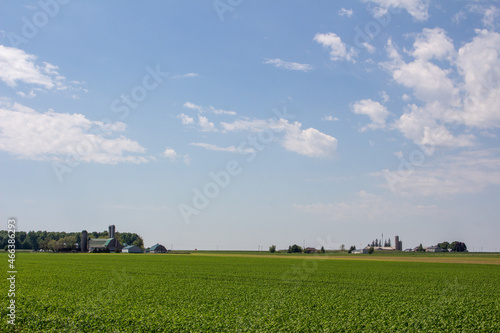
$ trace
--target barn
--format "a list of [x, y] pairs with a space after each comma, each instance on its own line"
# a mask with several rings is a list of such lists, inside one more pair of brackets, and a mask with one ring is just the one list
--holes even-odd
[[109, 225], [109, 238], [105, 239], [97, 238], [87, 240], [87, 232], [82, 230], [82, 248], [83, 248], [82, 252], [86, 252], [87, 245], [88, 247], [88, 251], [91, 252], [97, 251], [98, 252], [103, 252], [107, 250], [110, 252], [115, 252], [116, 249], [121, 249], [122, 247], [120, 243], [116, 237], [115, 239], [115, 225]]
[[146, 249], [146, 253], [165, 253], [169, 251], [161, 244], [157, 244], [150, 247], [151, 248]]
[[143, 253], [142, 249], [134, 245], [127, 245], [129, 246], [125, 246], [122, 250], [122, 253]]

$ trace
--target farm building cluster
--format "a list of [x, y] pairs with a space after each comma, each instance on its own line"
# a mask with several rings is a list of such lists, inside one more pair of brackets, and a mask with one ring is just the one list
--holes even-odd
[[125, 243], [121, 244], [116, 236], [115, 229], [115, 225], [109, 225], [108, 238], [89, 238], [88, 233], [85, 229], [81, 233], [81, 252], [90, 252], [94, 253], [99, 252], [111, 252], [134, 253], [165, 253], [170, 252], [164, 246], [160, 244], [156, 244], [144, 250], [144, 252], [142, 248], [135, 245], [130, 245]]
[[[373, 249], [375, 251], [403, 251], [403, 247], [402, 242], [399, 238], [399, 236], [395, 236], [395, 246], [374, 246]], [[368, 245], [362, 249], [356, 249], [351, 252], [354, 254], [368, 254], [372, 245]], [[406, 248], [405, 252], [410, 252], [410, 250]]]

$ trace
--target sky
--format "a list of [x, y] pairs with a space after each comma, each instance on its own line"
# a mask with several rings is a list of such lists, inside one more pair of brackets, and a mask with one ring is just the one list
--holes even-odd
[[405, 248], [455, 241], [465, 241], [470, 251], [499, 251], [500, 243], [499, 205], [500, 201], [500, 2], [494, 1], [375, 0], [311, 1], [216, 0], [212, 1], [85, 1], [53, 0], [21, 1], [0, 1], [0, 211], [6, 227], [9, 217], [17, 218], [18, 230], [77, 231], [104, 231], [113, 223], [117, 231], [141, 234], [147, 247], [159, 242], [172, 249], [266, 250], [273, 244], [281, 249], [293, 244], [338, 249], [341, 245], [361, 247], [375, 239], [400, 237]]

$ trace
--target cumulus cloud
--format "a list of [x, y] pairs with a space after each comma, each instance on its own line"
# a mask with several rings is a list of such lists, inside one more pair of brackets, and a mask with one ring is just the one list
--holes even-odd
[[375, 15], [379, 17], [385, 15], [389, 9], [403, 9], [407, 11], [415, 19], [421, 21], [427, 20], [429, 16], [428, 12], [429, 6], [429, 0], [364, 0], [365, 2], [369, 2], [373, 3], [377, 6], [375, 9]]
[[337, 139], [321, 132], [314, 128], [310, 128], [302, 130], [300, 122], [294, 122], [293, 124], [289, 125], [285, 132], [285, 136], [282, 145], [286, 150], [310, 157], [321, 158], [332, 158], [337, 148]]
[[136, 142], [122, 135], [111, 137], [117, 132], [123, 132], [127, 126], [122, 122], [106, 123], [99, 121], [92, 121], [80, 114], [57, 113], [52, 110], [42, 113], [18, 104], [12, 104], [1, 103], [0, 108], [0, 150], [5, 151], [23, 159], [60, 161], [68, 159], [106, 164], [127, 163], [147, 163], [151, 158], [143, 155], [146, 149]]
[[209, 121], [207, 117], [200, 115], [198, 115], [198, 124], [201, 128], [201, 130], [207, 132], [212, 131], [216, 131], [214, 123]]
[[308, 64], [304, 64], [293, 62], [288, 62], [277, 58], [275, 59], [269, 59], [264, 62], [264, 64], [271, 64], [278, 68], [295, 71], [301, 71], [306, 72], [312, 69], [312, 66]]
[[388, 117], [389, 113], [386, 107], [378, 102], [374, 101], [370, 99], [366, 99], [355, 102], [351, 106], [351, 111], [356, 114], [361, 115], [366, 115], [370, 118], [372, 122], [360, 130], [364, 131], [367, 129], [384, 129], [386, 126], [386, 118]]
[[342, 41], [340, 37], [334, 33], [331, 32], [327, 33], [319, 33], [315, 35], [314, 40], [325, 47], [330, 49], [330, 59], [334, 61], [338, 61], [342, 60], [354, 62], [357, 55], [356, 51], [352, 47], [348, 48]]
[[[392, 75], [394, 82], [409, 90], [413, 96], [413, 104], [409, 104], [404, 108], [404, 112], [390, 127], [399, 130], [407, 138], [422, 146], [468, 147], [476, 144], [475, 136], [467, 130], [471, 128], [486, 130], [500, 127], [500, 48], [500, 34], [486, 30], [476, 30], [476, 35], [470, 42], [463, 45], [457, 50], [443, 29], [425, 29], [415, 37], [412, 49], [401, 54], [390, 39], [387, 44], [387, 53], [390, 61], [381, 65]], [[411, 98], [408, 94], [403, 94], [403, 100], [409, 102]], [[358, 114], [367, 114], [362, 109], [358, 109]], [[383, 128], [383, 123], [379, 121], [379, 128]], [[456, 125], [465, 125], [465, 129]], [[406, 61], [407, 56], [412, 59]]]
[[[331, 136], [321, 132], [314, 128], [302, 129], [302, 124], [298, 122], [291, 123], [287, 120], [283, 119], [275, 120], [268, 120], [257, 119], [253, 120], [240, 120], [230, 123], [220, 123], [225, 131], [239, 131], [246, 130], [254, 132], [268, 132], [270, 137], [275, 137], [279, 140], [281, 144], [286, 150], [310, 157], [323, 158], [332, 158], [337, 148], [337, 139]], [[279, 139], [278, 134], [283, 134]]]

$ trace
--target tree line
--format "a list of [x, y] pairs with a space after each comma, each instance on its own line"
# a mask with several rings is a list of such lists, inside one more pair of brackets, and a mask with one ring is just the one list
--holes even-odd
[[[30, 249], [36, 251], [41, 250], [58, 252], [65, 251], [80, 250], [81, 232], [58, 232], [36, 231], [31, 231], [27, 232], [23, 231], [16, 232], [16, 249]], [[143, 239], [137, 233], [116, 232], [115, 236], [121, 244], [135, 245], [142, 248], [144, 247]], [[8, 243], [8, 232], [5, 230], [0, 230], [0, 248], [6, 248]], [[108, 231], [106, 230], [102, 232], [88, 232], [88, 238], [101, 238], [105, 239], [109, 237]]]

